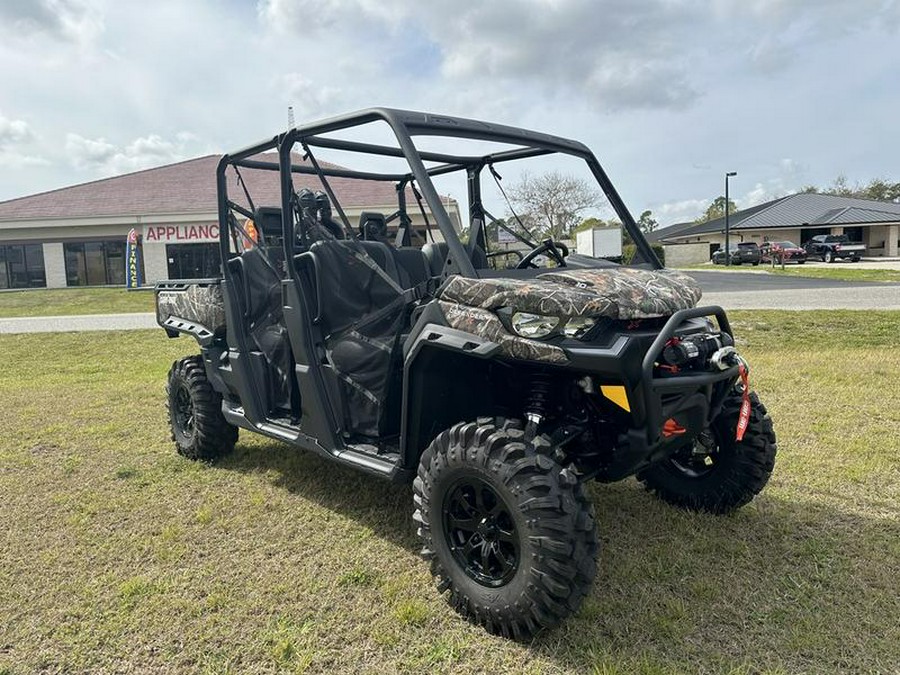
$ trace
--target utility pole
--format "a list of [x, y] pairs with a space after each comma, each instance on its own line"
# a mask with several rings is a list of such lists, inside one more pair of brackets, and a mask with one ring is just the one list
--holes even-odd
[[730, 205], [729, 196], [729, 178], [737, 175], [737, 171], [725, 172], [725, 257], [725, 265], [730, 266], [731, 251], [730, 250], [729, 205]]

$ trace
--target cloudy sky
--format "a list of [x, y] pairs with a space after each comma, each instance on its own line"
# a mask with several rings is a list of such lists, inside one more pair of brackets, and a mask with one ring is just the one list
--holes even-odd
[[0, 200], [249, 144], [283, 129], [289, 104], [299, 122], [372, 105], [435, 111], [531, 127], [584, 141], [596, 152], [635, 215], [649, 207], [664, 225], [696, 217], [721, 190], [724, 171], [736, 170], [731, 193], [741, 208], [846, 174], [851, 182], [880, 177], [900, 181], [900, 0], [461, 0], [153, 0], [0, 0]]

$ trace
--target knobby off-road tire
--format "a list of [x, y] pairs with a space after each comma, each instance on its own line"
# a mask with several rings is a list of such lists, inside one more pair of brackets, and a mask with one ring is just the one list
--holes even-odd
[[736, 389], [726, 399], [719, 415], [713, 422], [711, 431], [714, 445], [707, 458], [693, 453], [693, 446], [689, 446], [675, 455], [652, 466], [637, 476], [647, 488], [665, 501], [683, 508], [721, 514], [728, 513], [750, 502], [765, 486], [773, 470], [777, 448], [772, 420], [756, 394], [750, 393], [751, 411], [748, 426], [741, 442], [736, 441], [735, 434], [741, 403], [741, 395]]
[[167, 382], [168, 418], [172, 435], [178, 453], [192, 460], [214, 460], [232, 451], [238, 436], [238, 429], [227, 423], [221, 411], [222, 396], [214, 391], [207, 378], [202, 357], [198, 355], [183, 358], [174, 362], [170, 370]]
[[595, 575], [598, 547], [592, 508], [572, 468], [562, 466], [545, 436], [526, 443], [520, 422], [501, 418], [480, 418], [477, 422], [460, 423], [439, 435], [423, 453], [414, 485], [415, 520], [423, 543], [422, 555], [429, 561], [440, 592], [449, 591], [449, 603], [464, 618], [494, 633], [521, 641], [557, 624], [577, 610], [590, 589]]

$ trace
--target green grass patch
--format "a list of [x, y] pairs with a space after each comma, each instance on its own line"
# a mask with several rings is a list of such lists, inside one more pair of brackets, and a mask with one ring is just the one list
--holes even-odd
[[844, 268], [841, 263], [835, 263], [830, 267], [811, 267], [807, 265], [786, 265], [783, 271], [779, 265], [774, 268], [770, 266], [760, 266], [760, 269], [764, 268], [768, 273], [785, 276], [828, 279], [861, 282], [900, 282], [900, 270], [877, 268], [864, 269], [858, 268]]
[[835, 263], [827, 267], [793, 264], [786, 265], [783, 271], [779, 265], [773, 268], [770, 264], [762, 264], [758, 266], [740, 265], [727, 267], [705, 263], [679, 267], [678, 269], [688, 271], [711, 271], [740, 273], [763, 273], [802, 278], [816, 278], [858, 282], [900, 282], [900, 270], [880, 268], [843, 267], [843, 263]]
[[130, 291], [123, 288], [68, 288], [64, 289], [34, 289], [0, 292], [0, 318], [71, 315], [155, 312], [154, 293], [149, 290], [140, 290]]
[[242, 673], [297, 672], [611, 673], [796, 673], [893, 672], [900, 661], [900, 596], [900, 469], [895, 431], [900, 423], [900, 361], [897, 357], [900, 312], [732, 312], [741, 350], [752, 362], [751, 382], [772, 413], [779, 436], [779, 455], [773, 480], [758, 499], [729, 518], [687, 513], [658, 502], [631, 480], [609, 485], [590, 484], [601, 542], [598, 579], [580, 612], [562, 627], [526, 645], [493, 637], [459, 619], [438, 594], [418, 551], [410, 487], [389, 485], [243, 431], [234, 453], [214, 465], [194, 463], [175, 455], [166, 427], [162, 386], [171, 360], [196, 350], [188, 339], [169, 340], [159, 331], [0, 336], [7, 367], [0, 371], [0, 393], [5, 415], [0, 451], [0, 672], [109, 672]]

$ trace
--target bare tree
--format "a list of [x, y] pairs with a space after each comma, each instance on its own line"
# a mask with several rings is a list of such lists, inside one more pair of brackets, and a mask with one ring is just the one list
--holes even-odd
[[510, 188], [509, 193], [512, 202], [523, 222], [539, 231], [542, 236], [560, 239], [567, 237], [575, 226], [581, 221], [580, 214], [585, 210], [598, 207], [603, 203], [602, 195], [591, 183], [573, 176], [553, 171], [536, 176], [524, 172], [519, 182]]

